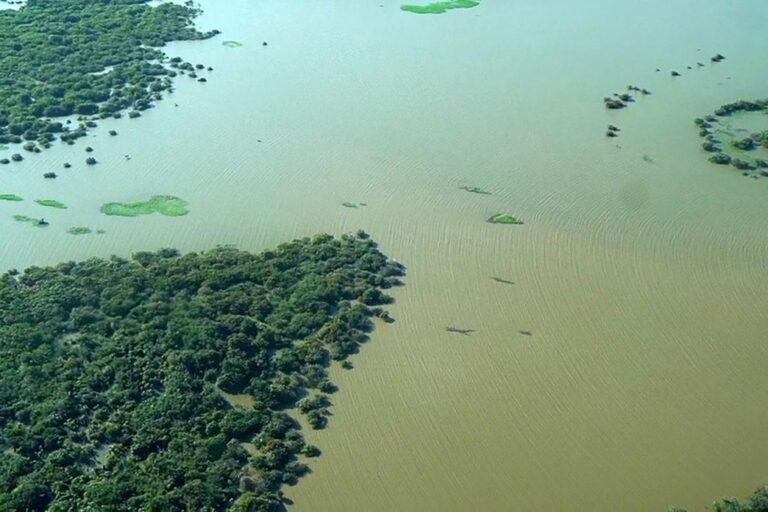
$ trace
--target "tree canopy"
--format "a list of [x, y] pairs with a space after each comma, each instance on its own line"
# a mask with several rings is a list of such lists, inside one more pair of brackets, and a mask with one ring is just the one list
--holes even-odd
[[[201, 33], [192, 26], [192, 20], [199, 12], [188, 2], [184, 5], [165, 3], [155, 6], [146, 5], [148, 0], [31, 0], [18, 10], [0, 10], [0, 144], [35, 141], [46, 147], [58, 135], [67, 142], [85, 134], [88, 128], [95, 125], [87, 117], [119, 116], [126, 109], [145, 110], [173, 85], [171, 81], [179, 69], [193, 71], [194, 67], [178, 58], [170, 59], [158, 48], [170, 41], [203, 39], [216, 35], [219, 31]], [[55, 119], [72, 115], [82, 116], [83, 121], [75, 129]]]
[[[328, 380], [327, 368], [332, 359], [343, 360], [365, 341], [374, 315], [389, 318], [379, 306], [392, 300], [380, 290], [399, 284], [404, 267], [388, 260], [364, 232], [337, 239], [327, 235], [295, 241], [256, 255], [229, 247], [181, 256], [174, 250], [136, 253], [131, 260], [115, 257], [8, 272], [0, 278], [0, 487], [0, 502], [9, 510], [140, 510], [159, 511], [280, 510], [282, 484], [294, 484], [308, 469], [302, 457], [319, 455], [317, 448], [305, 444], [297, 423], [285, 411], [295, 406], [318, 429], [325, 425], [330, 393], [336, 388]], [[231, 395], [248, 395], [246, 403], [232, 403]]]

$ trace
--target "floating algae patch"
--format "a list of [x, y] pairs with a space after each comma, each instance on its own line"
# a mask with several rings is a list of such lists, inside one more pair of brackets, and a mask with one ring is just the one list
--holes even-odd
[[89, 228], [87, 227], [76, 226], [78, 227], [73, 227], [68, 230], [67, 233], [74, 235], [84, 235], [89, 234], [93, 231]]
[[39, 227], [43, 227], [48, 225], [48, 222], [43, 219], [39, 219], [33, 218], [23, 215], [16, 214], [18, 215], [13, 215], [13, 219], [18, 222], [29, 223]]
[[418, 14], [442, 14], [453, 9], [463, 9], [475, 7], [479, 5], [479, 0], [448, 0], [446, 1], [440, 1], [425, 5], [404, 4], [400, 7], [402, 11], [410, 12]]
[[180, 198], [173, 196], [158, 196], [151, 197], [148, 201], [142, 202], [121, 203], [119, 202], [107, 203], [102, 206], [100, 210], [103, 214], [112, 216], [135, 217], [141, 215], [147, 215], [157, 213], [167, 216], [182, 216], [188, 214], [187, 202]]
[[45, 199], [39, 199], [34, 202], [42, 206], [59, 209], [67, 209], [67, 206], [59, 201], [55, 200]]
[[487, 221], [489, 223], [495, 224], [516, 225], [520, 225], [524, 223], [521, 220], [509, 214], [497, 214], [488, 218]]
[[5, 201], [12, 201], [16, 202], [23, 201], [23, 198], [15, 194], [0, 194], [0, 200]]
[[462, 190], [472, 193], [484, 195], [491, 195], [491, 192], [486, 191], [478, 187], [462, 186], [463, 187], [458, 187]]
[[223, 40], [222, 45], [229, 48], [236, 48], [241, 47], [244, 45], [243, 44], [237, 41], [229, 40], [228, 41], [224, 41]]

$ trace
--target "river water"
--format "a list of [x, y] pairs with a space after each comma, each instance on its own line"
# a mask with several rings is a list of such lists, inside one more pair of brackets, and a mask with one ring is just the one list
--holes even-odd
[[[139, 120], [105, 121], [85, 142], [53, 149], [0, 169], [0, 193], [17, 193], [29, 201], [0, 204], [0, 267], [11, 268], [170, 246], [195, 251], [225, 243], [256, 251], [298, 236], [365, 229], [408, 269], [407, 286], [395, 291], [394, 324], [379, 327], [354, 362], [354, 371], [332, 370], [339, 387], [329, 428], [307, 435], [324, 453], [311, 463], [313, 473], [287, 492], [296, 511], [661, 510], [672, 504], [699, 511], [720, 495], [744, 495], [768, 479], [768, 271], [768, 179], [753, 180], [707, 162], [691, 120], [729, 101], [766, 97], [768, 4], [761, 0], [715, 1], [671, 0], [621, 4], [604, 0], [483, 0], [479, 7], [430, 17], [401, 12], [393, 1], [205, 0], [200, 28], [224, 31], [215, 40], [170, 44], [167, 52], [214, 67], [205, 85], [181, 76], [175, 93]], [[174, 194], [191, 203], [187, 217], [108, 218], [97, 210], [105, 202], [144, 199], [154, 194]], [[631, 83], [654, 92], [619, 112], [606, 112], [601, 100]], [[485, 218], [506, 211], [525, 220], [522, 226], [489, 225]], [[14, 213], [45, 217], [52, 224], [43, 230], [10, 219]], [[69, 210], [45, 210], [30, 199], [59, 199]], [[65, 233], [73, 225], [107, 231], [78, 238]], [[93, 145], [99, 165], [86, 167], [84, 146]], [[617, 139], [603, 136], [608, 122], [623, 129]], [[492, 195], [468, 194], [460, 186], [479, 186]], [[720, 51], [728, 59], [712, 66], [708, 58]], [[474, 330], [467, 335], [446, 332], [446, 326]], [[41, 178], [50, 169], [61, 175], [55, 181]], [[243, 43], [238, 49], [222, 46], [225, 39]]]

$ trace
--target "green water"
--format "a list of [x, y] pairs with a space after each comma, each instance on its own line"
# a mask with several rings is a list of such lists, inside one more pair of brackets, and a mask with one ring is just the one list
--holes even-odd
[[[220, 39], [170, 45], [170, 53], [215, 67], [206, 85], [182, 79], [169, 99], [137, 120], [104, 121], [88, 140], [36, 154], [1, 169], [0, 188], [27, 198], [55, 197], [70, 208], [44, 211], [52, 229], [32, 229], [11, 215], [39, 216], [41, 208], [32, 202], [0, 202], [0, 266], [10, 268], [170, 246], [193, 251], [224, 243], [255, 250], [316, 232], [369, 231], [387, 254], [408, 265], [407, 286], [396, 291], [395, 324], [380, 326], [354, 362], [355, 369], [333, 374], [339, 385], [328, 430], [308, 435], [324, 454], [310, 464], [314, 472], [287, 493], [296, 511], [663, 510], [672, 503], [700, 511], [718, 495], [744, 495], [768, 478], [768, 421], [767, 394], [768, 179], [752, 180], [706, 161], [693, 119], [737, 98], [765, 98], [768, 69], [754, 51], [768, 47], [767, 6], [762, 0], [732, 2], [652, 1], [639, 5], [594, 0], [530, 2], [484, 0], [479, 7], [439, 16], [417, 16], [400, 11], [400, 2], [318, 2], [234, 0], [225, 5], [203, 0], [202, 29], [221, 28]], [[148, 215], [129, 220], [100, 214], [103, 203], [143, 200], [161, 192], [186, 199], [190, 212], [182, 218]], [[653, 91], [624, 110], [607, 112], [601, 98], [623, 90], [633, 83]], [[100, 166], [63, 170], [57, 180], [41, 180], [42, 173], [80, 159], [86, 144], [98, 150]], [[524, 226], [497, 226], [484, 221], [502, 211], [524, 220]], [[65, 231], [69, 226], [100, 226], [103, 236], [74, 237]], [[622, 128], [618, 138], [604, 137], [608, 123]], [[466, 193], [460, 186], [480, 186], [491, 195]], [[466, 337], [445, 331], [446, 327], [474, 330]], [[727, 60], [711, 66], [708, 58], [720, 51]], [[237, 51], [221, 45], [226, 39], [244, 43]], [[345, 209], [344, 201], [368, 206]]]

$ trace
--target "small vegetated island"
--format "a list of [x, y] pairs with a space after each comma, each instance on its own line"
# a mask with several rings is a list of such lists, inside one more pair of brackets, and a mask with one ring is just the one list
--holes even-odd
[[401, 10], [408, 12], [419, 14], [442, 14], [454, 9], [465, 9], [475, 7], [479, 5], [479, 0], [448, 0], [444, 1], [439, 1], [424, 5], [404, 4], [400, 6]]
[[34, 202], [42, 206], [59, 209], [67, 209], [67, 206], [63, 203], [59, 201], [55, 200], [47, 199], [39, 199]]
[[516, 217], [510, 214], [504, 213], [500, 213], [498, 214], [494, 214], [485, 221], [492, 224], [513, 225], [522, 225], [523, 221]]
[[745, 121], [748, 116], [753, 113], [760, 114], [764, 120], [768, 111], [768, 99], [748, 101], [741, 100], [721, 106], [712, 114], [693, 120], [699, 131], [699, 136], [703, 138], [702, 147], [706, 152], [710, 153], [709, 162], [721, 165], [730, 165], [741, 171], [743, 175], [756, 178], [760, 176], [768, 177], [768, 123], [763, 123], [765, 129], [751, 132], [747, 129], [733, 126], [740, 121]]
[[183, 216], [189, 213], [188, 203], [182, 199], [174, 196], [166, 195], [152, 196], [149, 200], [140, 202], [117, 202], [107, 203], [102, 206], [100, 210], [103, 214], [113, 216], [133, 217], [158, 213], [165, 216]]
[[294, 407], [319, 429], [327, 422], [329, 394], [335, 390], [326, 370], [332, 360], [344, 360], [367, 340], [374, 315], [387, 316], [380, 306], [392, 302], [383, 290], [399, 284], [405, 268], [387, 259], [364, 232], [335, 238], [327, 234], [295, 241], [255, 255], [229, 247], [180, 256], [175, 250], [137, 253], [129, 260], [116, 257], [12, 271], [0, 276], [0, 431], [0, 500], [4, 510], [217, 511], [269, 511], [282, 509], [281, 486], [294, 483], [309, 470], [304, 458], [320, 455], [317, 448], [306, 444], [297, 423], [285, 411]]
[[[136, 115], [150, 106], [172, 87], [172, 79], [181, 72], [196, 78], [195, 70], [203, 69], [201, 63], [195, 66], [178, 58], [169, 59], [159, 48], [169, 41], [205, 39], [216, 35], [219, 31], [199, 32], [191, 24], [198, 12], [189, 1], [184, 5], [165, 3], [155, 6], [148, 5], [148, 0], [31, 0], [18, 10], [0, 10], [0, 144], [23, 143], [28, 151], [39, 151], [39, 147], [48, 147], [57, 136], [67, 143], [85, 135], [98, 118], [119, 117], [127, 110]], [[80, 122], [76, 127], [56, 119], [73, 115], [80, 116]]]

